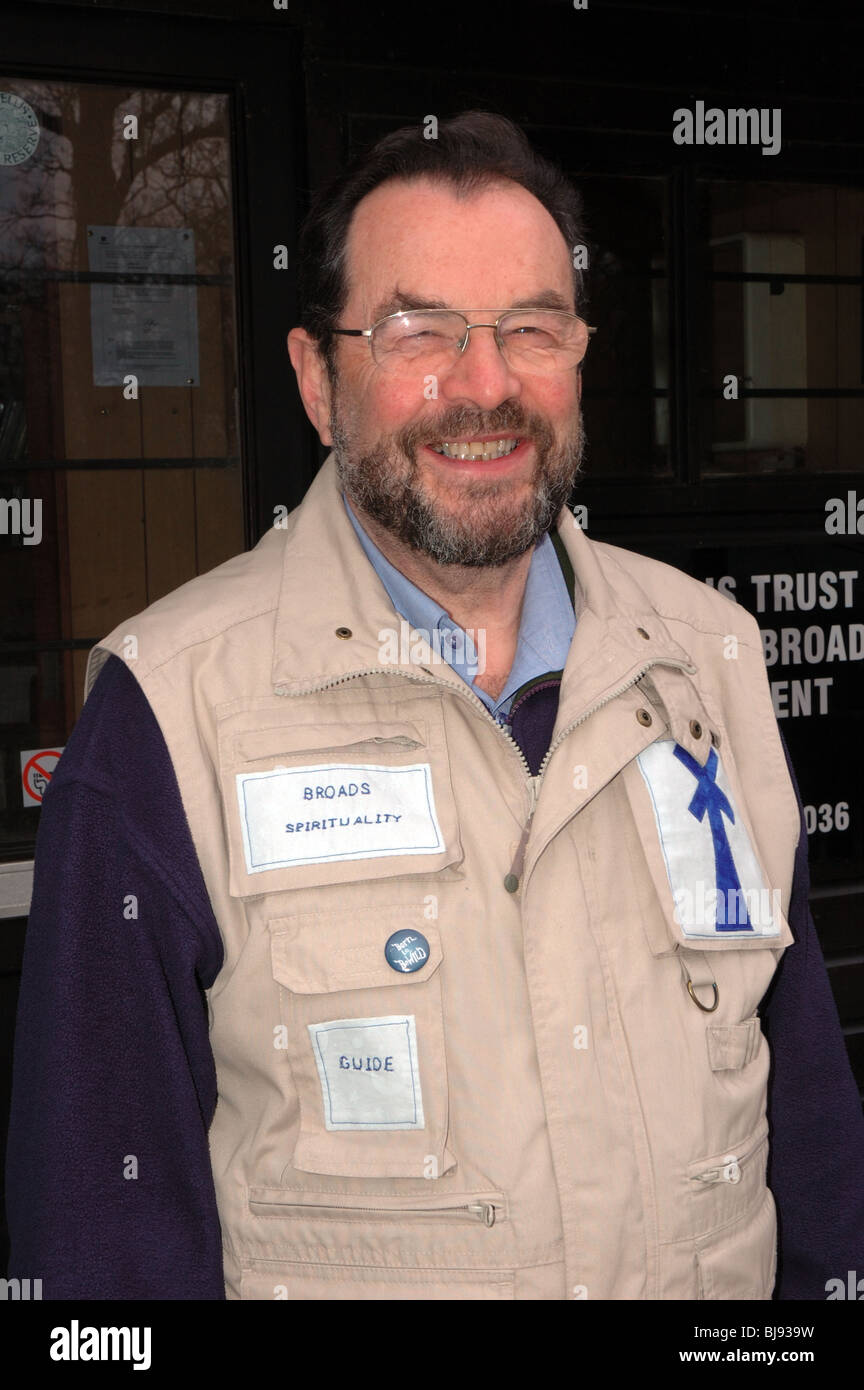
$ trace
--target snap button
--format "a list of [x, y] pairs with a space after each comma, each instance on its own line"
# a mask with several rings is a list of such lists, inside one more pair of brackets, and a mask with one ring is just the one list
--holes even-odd
[[339, 638], [344, 639], [350, 639], [353, 635], [352, 629], [340, 625], [335, 631], [335, 635]]
[[640, 708], [636, 713], [636, 717], [639, 723], [648, 728], [653, 722], [651, 714], [645, 708]]
[[701, 738], [703, 730], [700, 722], [694, 719], [690, 721], [690, 731], [693, 737], [697, 739]]
[[637, 627], [637, 633], [646, 640], [650, 640], [650, 636], [648, 632], [642, 627]]
[[402, 930], [390, 936], [385, 945], [385, 957], [389, 965], [398, 972], [412, 973], [424, 967], [429, 957], [429, 944], [427, 939], [421, 932], [410, 930]]
[[510, 893], [514, 893], [518, 890], [519, 884], [519, 880], [518, 876], [512, 873], [508, 873], [503, 880], [505, 890]]

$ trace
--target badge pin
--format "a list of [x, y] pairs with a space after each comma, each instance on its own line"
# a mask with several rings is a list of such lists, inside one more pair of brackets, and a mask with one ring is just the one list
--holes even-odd
[[390, 967], [398, 972], [413, 973], [423, 968], [428, 960], [430, 952], [428, 940], [422, 933], [412, 930], [402, 930], [391, 935], [385, 945], [385, 957]]

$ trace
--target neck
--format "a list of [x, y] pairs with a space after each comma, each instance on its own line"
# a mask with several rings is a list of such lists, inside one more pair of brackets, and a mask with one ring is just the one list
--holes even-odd
[[474, 634], [484, 633], [485, 669], [478, 673], [475, 683], [495, 698], [501, 694], [512, 667], [516, 652], [523, 600], [533, 549], [500, 566], [483, 568], [441, 564], [406, 545], [352, 502], [352, 508], [369, 535], [384, 555], [401, 573], [440, 605], [455, 623]]
[[408, 546], [371, 517], [352, 500], [351, 506], [364, 528], [381, 552], [402, 574], [439, 604], [454, 622], [465, 628], [483, 627], [501, 632], [512, 629], [514, 637], [518, 630], [522, 604], [533, 549], [500, 566], [486, 567], [443, 565]]

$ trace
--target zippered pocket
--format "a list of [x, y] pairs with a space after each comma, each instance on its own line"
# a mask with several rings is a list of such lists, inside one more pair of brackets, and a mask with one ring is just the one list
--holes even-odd
[[688, 1167], [688, 1183], [694, 1223], [693, 1236], [700, 1237], [710, 1235], [734, 1223], [757, 1205], [765, 1188], [768, 1151], [768, 1122], [764, 1117], [757, 1129], [737, 1143], [732, 1143], [722, 1150], [691, 1163]]
[[761, 1131], [756, 1138], [745, 1145], [740, 1145], [722, 1157], [720, 1162], [695, 1173], [691, 1173], [691, 1179], [695, 1182], [710, 1184], [723, 1182], [733, 1184], [740, 1183], [743, 1175], [742, 1165], [747, 1165], [753, 1157], [765, 1143], [767, 1131]]
[[430, 1218], [454, 1221], [470, 1221], [491, 1227], [507, 1219], [506, 1200], [502, 1193], [464, 1194], [464, 1201], [458, 1200], [460, 1194], [441, 1194], [427, 1198], [408, 1198], [377, 1196], [367, 1199], [372, 1205], [339, 1199], [339, 1194], [287, 1192], [283, 1189], [250, 1188], [249, 1205], [253, 1215], [265, 1218], [297, 1218], [304, 1215], [313, 1220], [343, 1221], [372, 1220], [422, 1220]]

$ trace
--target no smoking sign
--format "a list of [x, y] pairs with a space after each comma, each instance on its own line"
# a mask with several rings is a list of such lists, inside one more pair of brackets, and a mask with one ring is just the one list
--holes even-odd
[[39, 807], [42, 803], [44, 795], [63, 750], [63, 747], [50, 749], [24, 750], [20, 752], [20, 757], [23, 803], [24, 807]]

